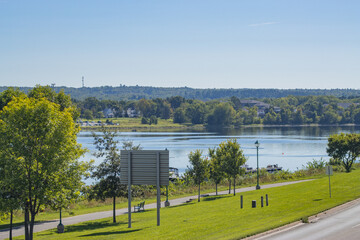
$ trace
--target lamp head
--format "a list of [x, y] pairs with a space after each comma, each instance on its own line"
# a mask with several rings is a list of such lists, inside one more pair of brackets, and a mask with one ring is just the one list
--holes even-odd
[[258, 148], [260, 146], [260, 142], [259, 144], [258, 139], [255, 143], [255, 146]]

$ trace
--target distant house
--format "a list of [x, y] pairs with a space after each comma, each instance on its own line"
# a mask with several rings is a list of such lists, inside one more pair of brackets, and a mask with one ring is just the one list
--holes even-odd
[[136, 111], [136, 110], [132, 108], [128, 108], [126, 112], [126, 113], [128, 117], [133, 118], [140, 117], [140, 113], [141, 115], [140, 111]]
[[[258, 109], [258, 113], [256, 114], [260, 117], [264, 117], [266, 113], [267, 113], [271, 106], [271, 105], [260, 101], [254, 100], [240, 100], [241, 105], [243, 108], [246, 107], [251, 107], [249, 108], [256, 106]], [[276, 113], [279, 113], [281, 110], [281, 108], [279, 107], [274, 106], [273, 108]]]
[[115, 116], [115, 111], [112, 109], [108, 108], [103, 111], [105, 119], [106, 118], [114, 118]]

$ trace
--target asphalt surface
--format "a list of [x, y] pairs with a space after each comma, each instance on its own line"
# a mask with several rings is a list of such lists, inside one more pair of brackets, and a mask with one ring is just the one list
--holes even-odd
[[348, 240], [356, 240], [360, 239], [360, 200], [354, 200], [357, 202], [350, 207], [334, 213], [327, 217], [321, 217], [317, 219], [312, 223], [299, 223], [281, 231], [270, 234], [260, 237], [253, 239], [270, 240], [299, 240], [297, 239], [306, 240], [337, 240], [341, 239]]
[[[98, 212], [81, 215], [76, 216], [72, 217], [63, 218], [62, 222], [65, 227], [66, 232], [66, 226], [83, 222], [105, 218], [112, 217], [112, 211], [105, 211], [103, 212]], [[59, 223], [59, 219], [55, 219], [57, 220], [46, 221], [35, 224], [34, 229], [34, 233], [47, 230], [56, 228]], [[186, 203], [190, 199], [196, 199], [199, 197], [196, 195], [192, 196], [181, 198], [169, 200], [170, 206], [174, 206]], [[264, 185], [260, 187], [264, 189], [275, 187], [283, 186], [311, 180], [301, 180], [303, 181], [298, 181], [279, 183]], [[24, 235], [24, 226], [19, 226], [14, 228], [13, 229], [13, 237]], [[9, 237], [9, 229], [5, 229], [0, 231], [0, 239], [5, 239]], [[251, 191], [255, 190], [255, 187], [249, 187], [245, 188], [236, 189], [236, 193]], [[116, 210], [116, 215], [127, 214], [127, 208], [125, 208]], [[155, 203], [145, 205], [145, 209], [157, 208]], [[218, 192], [219, 195], [224, 194], [228, 194], [228, 190]], [[164, 202], [162, 202], [160, 207], [164, 207]], [[215, 195], [215, 193], [211, 193], [208, 195]]]

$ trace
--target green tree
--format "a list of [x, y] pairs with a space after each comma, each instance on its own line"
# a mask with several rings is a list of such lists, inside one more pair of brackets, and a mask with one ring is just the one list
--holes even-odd
[[[229, 187], [231, 182], [231, 178], [233, 178], [234, 194], [235, 196], [235, 190], [236, 178], [241, 172], [241, 165], [245, 164], [246, 160], [247, 160], [243, 153], [242, 149], [241, 149], [239, 144], [236, 139], [230, 139], [221, 143], [220, 143], [214, 154], [216, 158], [220, 160], [221, 164], [222, 171], [225, 173], [229, 180]], [[229, 190], [230, 192], [230, 187]]]
[[188, 166], [188, 172], [193, 179], [196, 185], [197, 183], [198, 187], [198, 202], [200, 202], [200, 186], [203, 181], [207, 178], [209, 169], [209, 165], [208, 160], [203, 158], [201, 155], [202, 155], [202, 151], [198, 150], [195, 150], [195, 152], [190, 152], [189, 156], [189, 160], [190, 166]]
[[156, 114], [156, 104], [151, 100], [144, 99], [140, 99], [137, 104], [138, 108], [140, 111], [143, 117], [149, 118], [151, 116], [155, 114]]
[[357, 108], [354, 112], [354, 123], [356, 124], [360, 124], [360, 108]]
[[341, 120], [341, 118], [336, 111], [331, 105], [328, 105], [324, 110], [324, 112], [321, 117], [320, 119], [320, 123], [325, 124], [336, 124], [340, 122]]
[[179, 108], [181, 104], [185, 102], [185, 99], [183, 97], [179, 96], [173, 96], [167, 99], [171, 106], [171, 108], [175, 110], [175, 109]]
[[200, 101], [194, 101], [186, 107], [186, 116], [190, 119], [192, 124], [203, 124], [205, 119], [206, 113], [207, 113], [205, 103], [204, 103]]
[[21, 200], [20, 202], [21, 191], [18, 187], [13, 185], [13, 183], [9, 182], [7, 182], [7, 179], [11, 179], [11, 175], [15, 174], [11, 172], [8, 172], [6, 168], [4, 169], [0, 169], [0, 175], [2, 175], [2, 181], [0, 181], [0, 222], [9, 215], [10, 219], [9, 239], [12, 239], [13, 219], [13, 212], [16, 210], [21, 208]]
[[[97, 151], [93, 154], [98, 158], [105, 158], [98, 166], [93, 168], [92, 173], [92, 177], [98, 181], [93, 188], [94, 195], [91, 195], [89, 199], [94, 198], [104, 200], [107, 198], [113, 198], [113, 222], [116, 223], [116, 197], [123, 196], [126, 190], [126, 187], [120, 183], [120, 149], [117, 147], [119, 142], [115, 139], [117, 135], [117, 131], [112, 131], [102, 125], [101, 130], [102, 135], [98, 135], [92, 132], [94, 139], [94, 144]], [[123, 149], [128, 150], [139, 150], [141, 145], [134, 146], [132, 142], [126, 141], [123, 144]]]
[[360, 134], [353, 134], [355, 133], [347, 134], [342, 133], [340, 134], [331, 135], [328, 139], [328, 143], [327, 152], [330, 157], [334, 158], [335, 161], [340, 161], [345, 168], [346, 172], [350, 172], [353, 164], [356, 158], [360, 156]]
[[207, 121], [209, 125], [214, 126], [222, 127], [231, 125], [236, 113], [232, 106], [228, 103], [220, 103], [216, 105], [213, 111], [208, 117]]
[[218, 184], [220, 184], [224, 177], [224, 173], [221, 164], [221, 159], [217, 158], [216, 155], [216, 150], [215, 148], [213, 149], [209, 149], [210, 163], [210, 180], [211, 178], [214, 182], [216, 186], [216, 195], [218, 195]]
[[93, 118], [93, 112], [91, 110], [87, 109], [85, 109], [83, 115], [84, 118], [88, 120], [92, 120]]
[[120, 176], [120, 150], [117, 146], [119, 142], [115, 138], [117, 134], [117, 131], [111, 131], [103, 125], [101, 128], [101, 135], [98, 135], [93, 132], [92, 134], [94, 138], [94, 144], [97, 151], [94, 154], [95, 157], [100, 158], [105, 157], [105, 159], [97, 166], [93, 168], [92, 173], [92, 178], [99, 180], [94, 187], [95, 194], [94, 198], [104, 200], [110, 196], [113, 200], [113, 222], [116, 223], [116, 197], [119, 197], [121, 193]]
[[11, 87], [6, 90], [0, 93], [0, 110], [2, 110], [9, 102], [13, 100], [14, 96], [15, 97], [25, 96], [25, 94], [18, 89], [16, 88], [11, 88]]
[[301, 109], [297, 109], [295, 113], [293, 113], [292, 122], [294, 124], [303, 124], [304, 122], [304, 116]]
[[263, 121], [264, 124], [275, 124], [279, 123], [277, 121], [277, 115], [274, 111], [273, 109], [269, 109], [271, 110], [267, 113], [266, 114]]
[[62, 89], [59, 93], [57, 93], [49, 86], [45, 86], [37, 85], [35, 87], [29, 91], [28, 96], [28, 97], [33, 98], [39, 99], [42, 98], [46, 98], [48, 101], [56, 103], [60, 105], [60, 110], [63, 111], [64, 109], [68, 109], [68, 111], [72, 111], [71, 113], [73, 117], [74, 121], [75, 120], [80, 116], [80, 114], [75, 106], [76, 105], [72, 103], [70, 95], [66, 95]]
[[76, 193], [83, 185], [82, 179], [87, 170], [88, 164], [77, 160], [85, 152], [76, 141], [79, 129], [75, 124], [73, 120], [73, 115], [74, 111], [71, 107], [65, 108], [61, 112], [61, 105], [50, 102], [43, 98], [38, 99], [22, 97], [14, 99], [6, 105], [0, 113], [0, 169], [4, 169], [15, 174], [6, 176], [0, 175], [0, 182], [5, 182], [8, 187], [15, 186], [21, 190], [19, 198], [22, 202], [22, 206], [25, 214], [25, 239], [32, 239], [35, 218], [41, 207], [49, 205], [49, 199], [57, 198], [65, 188]]
[[182, 108], [177, 108], [174, 113], [173, 122], [176, 123], [183, 123], [187, 121], [187, 118], [185, 112]]

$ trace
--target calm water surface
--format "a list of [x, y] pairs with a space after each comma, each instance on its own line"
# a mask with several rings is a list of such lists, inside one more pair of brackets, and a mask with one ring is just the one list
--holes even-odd
[[[130, 140], [137, 144], [141, 144], [144, 150], [162, 150], [166, 148], [170, 151], [170, 166], [178, 168], [180, 173], [184, 172], [188, 165], [188, 154], [192, 151], [199, 149], [203, 151], [203, 155], [207, 156], [209, 148], [217, 147], [219, 143], [228, 139], [236, 138], [248, 159], [247, 164], [255, 169], [256, 165], [256, 149], [254, 143], [258, 139], [260, 143], [259, 154], [259, 167], [265, 167], [269, 164], [278, 164], [284, 168], [292, 171], [300, 169], [308, 162], [314, 159], [318, 160], [322, 158], [327, 161], [329, 158], [326, 153], [327, 138], [332, 134], [343, 132], [346, 133], [360, 133], [360, 126], [353, 127], [255, 127], [229, 130], [220, 132], [124, 132], [120, 132], [117, 140], [121, 141], [126, 140]], [[93, 145], [93, 139], [90, 132], [81, 132], [78, 137], [78, 142], [91, 151], [84, 156], [85, 160], [94, 159], [96, 164], [100, 163], [102, 159], [95, 159], [90, 153], [96, 150]]]

